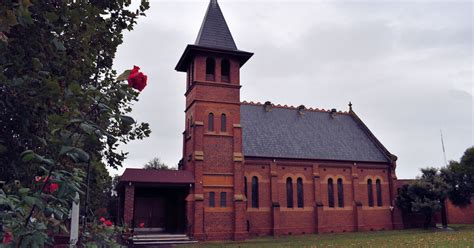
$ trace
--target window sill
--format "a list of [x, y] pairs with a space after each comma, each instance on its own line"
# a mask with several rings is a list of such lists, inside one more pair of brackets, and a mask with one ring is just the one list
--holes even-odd
[[227, 137], [231, 137], [234, 136], [228, 133], [221, 133], [211, 132], [207, 132], [205, 133], [204, 134], [204, 135], [209, 136], [222, 136]]

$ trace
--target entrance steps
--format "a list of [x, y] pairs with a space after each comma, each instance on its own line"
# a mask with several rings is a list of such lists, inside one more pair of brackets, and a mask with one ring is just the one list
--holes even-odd
[[155, 233], [147, 233], [141, 232], [134, 235], [131, 239], [133, 247], [139, 247], [144, 246], [148, 247], [163, 246], [169, 246], [175, 244], [187, 244], [196, 243], [197, 241], [190, 238], [185, 234], [177, 234]]

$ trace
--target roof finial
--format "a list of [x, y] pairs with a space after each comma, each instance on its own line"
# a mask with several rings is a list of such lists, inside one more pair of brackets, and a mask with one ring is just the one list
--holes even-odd
[[350, 100], [348, 105], [349, 107], [349, 111], [352, 111], [352, 104]]

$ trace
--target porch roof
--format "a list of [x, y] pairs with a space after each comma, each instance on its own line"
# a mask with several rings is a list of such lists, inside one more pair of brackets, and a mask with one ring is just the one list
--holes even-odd
[[120, 178], [120, 183], [127, 182], [150, 183], [176, 184], [185, 184], [194, 183], [194, 177], [191, 171], [179, 170], [165, 170], [147, 169], [143, 169], [127, 168], [124, 172]]

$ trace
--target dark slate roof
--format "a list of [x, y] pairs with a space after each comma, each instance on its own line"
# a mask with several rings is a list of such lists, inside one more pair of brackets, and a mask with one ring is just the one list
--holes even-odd
[[234, 41], [230, 31], [226, 23], [225, 19], [217, 2], [217, 0], [211, 0], [210, 2], [205, 16], [195, 43], [195, 45], [214, 48], [220, 48], [230, 50], [237, 50], [237, 47]]
[[192, 171], [178, 170], [166, 170], [144, 169], [137, 169], [127, 168], [124, 172], [120, 178], [120, 182], [129, 182], [152, 183], [175, 184], [183, 184], [194, 183], [194, 177]]
[[304, 114], [300, 115], [297, 109], [278, 107], [273, 107], [271, 111], [266, 112], [263, 105], [257, 105], [241, 104], [241, 123], [243, 130], [243, 152], [245, 156], [258, 157], [310, 159], [333, 160], [368, 162], [389, 162], [388, 158], [378, 144], [376, 140], [363, 130], [362, 123], [358, 123], [353, 116], [347, 113], [335, 113], [332, 118], [330, 113], [325, 111], [303, 110]]

